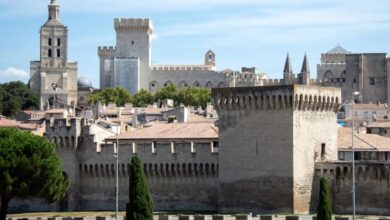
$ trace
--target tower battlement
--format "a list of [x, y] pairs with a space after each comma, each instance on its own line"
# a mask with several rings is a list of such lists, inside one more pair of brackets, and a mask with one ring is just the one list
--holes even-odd
[[101, 56], [109, 57], [113, 57], [115, 52], [115, 47], [111, 46], [107, 47], [108, 46], [101, 46], [99, 47], [98, 48], [98, 55]]
[[212, 89], [212, 95], [214, 104], [218, 110], [222, 112], [227, 111], [232, 111], [244, 109], [251, 110], [276, 110], [291, 109], [301, 111], [331, 111], [336, 112], [340, 104], [341, 98], [340, 89], [311, 86], [293, 85], [286, 85], [284, 86], [281, 85], [277, 86], [249, 87], [225, 88]]
[[147, 18], [145, 19], [141, 19], [137, 18], [137, 19], [132, 18], [128, 19], [123, 18], [119, 19], [117, 17], [114, 21], [115, 30], [118, 31], [147, 31], [150, 33], [152, 33], [153, 29], [153, 25], [151, 20]]

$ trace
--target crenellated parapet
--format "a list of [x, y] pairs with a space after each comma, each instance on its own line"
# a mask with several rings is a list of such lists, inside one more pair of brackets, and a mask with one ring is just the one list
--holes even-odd
[[109, 58], [114, 57], [115, 49], [115, 47], [111, 46], [107, 47], [105, 46], [103, 47], [98, 47], [98, 53], [99, 57], [105, 57]]
[[153, 25], [151, 20], [147, 18], [145, 19], [136, 19], [132, 18], [128, 19], [123, 18], [121, 19], [116, 18], [114, 21], [115, 29], [118, 32], [123, 31], [121, 32], [130, 31], [145, 31], [149, 33], [150, 35], [153, 31]]
[[221, 130], [226, 126], [234, 125], [244, 117], [256, 112], [265, 111], [287, 111], [291, 112], [295, 111], [328, 112], [332, 112], [336, 113], [341, 101], [341, 96], [340, 89], [334, 88], [329, 88], [313, 86], [293, 85], [281, 85], [277, 86], [247, 87], [225, 88], [217, 88], [212, 90], [212, 100], [220, 118]]
[[[155, 163], [143, 163], [143, 169], [144, 173], [147, 178], [211, 178], [218, 178], [218, 163]], [[86, 164], [79, 164], [79, 170], [80, 174], [84, 177], [95, 178], [115, 178], [115, 165], [106, 163], [104, 164]], [[120, 177], [126, 177], [130, 176], [130, 163], [120, 163], [119, 166], [119, 173]]]
[[[355, 177], [358, 182], [366, 182], [373, 181], [379, 183], [383, 181], [390, 186], [390, 162], [366, 161], [356, 161], [355, 164]], [[325, 162], [316, 164], [316, 175], [322, 177], [322, 176], [326, 177], [331, 180], [342, 181], [348, 182], [352, 181], [352, 165], [351, 161], [336, 161], [334, 162]]]

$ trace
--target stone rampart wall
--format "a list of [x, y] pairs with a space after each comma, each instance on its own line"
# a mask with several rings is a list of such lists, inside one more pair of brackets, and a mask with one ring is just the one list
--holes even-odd
[[[355, 168], [356, 186], [356, 210], [357, 214], [390, 215], [390, 208], [388, 204], [390, 204], [390, 163], [382, 162], [356, 162]], [[340, 162], [326, 163], [317, 163], [316, 168], [315, 194], [318, 198], [318, 188], [319, 178], [323, 176], [327, 178], [331, 191], [331, 195], [333, 208], [336, 213], [345, 214], [352, 212], [352, 166], [351, 162]]]

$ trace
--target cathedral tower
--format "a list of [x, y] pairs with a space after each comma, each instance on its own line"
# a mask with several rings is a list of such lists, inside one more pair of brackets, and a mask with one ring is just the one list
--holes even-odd
[[52, 0], [48, 8], [48, 21], [40, 28], [40, 61], [34, 61], [30, 62], [30, 78], [29, 85], [31, 90], [40, 96], [40, 109], [57, 108], [63, 108], [69, 106], [75, 106], [77, 101], [77, 62], [69, 63], [67, 62], [68, 34], [68, 28], [62, 24], [60, 20], [60, 7], [56, 0]]

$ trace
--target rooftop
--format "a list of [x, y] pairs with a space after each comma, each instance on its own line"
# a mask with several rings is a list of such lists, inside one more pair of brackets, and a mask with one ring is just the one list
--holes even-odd
[[332, 49], [325, 54], [348, 54], [352, 52], [348, 51], [339, 45], [338, 45]]
[[[381, 136], [376, 134], [355, 133], [354, 143], [354, 147], [355, 151], [390, 151], [390, 138]], [[352, 150], [351, 145], [352, 147], [352, 139], [351, 128], [350, 128], [343, 127], [338, 129], [338, 148], [339, 150], [350, 151]]]
[[[118, 139], [125, 140], [158, 140], [181, 139], [218, 139], [218, 128], [212, 123], [152, 123], [144, 127], [136, 130], [132, 132], [121, 134]], [[106, 139], [111, 140], [116, 139], [116, 135]]]
[[387, 121], [376, 121], [371, 123], [366, 127], [371, 128], [390, 128], [390, 120], [385, 120]]

